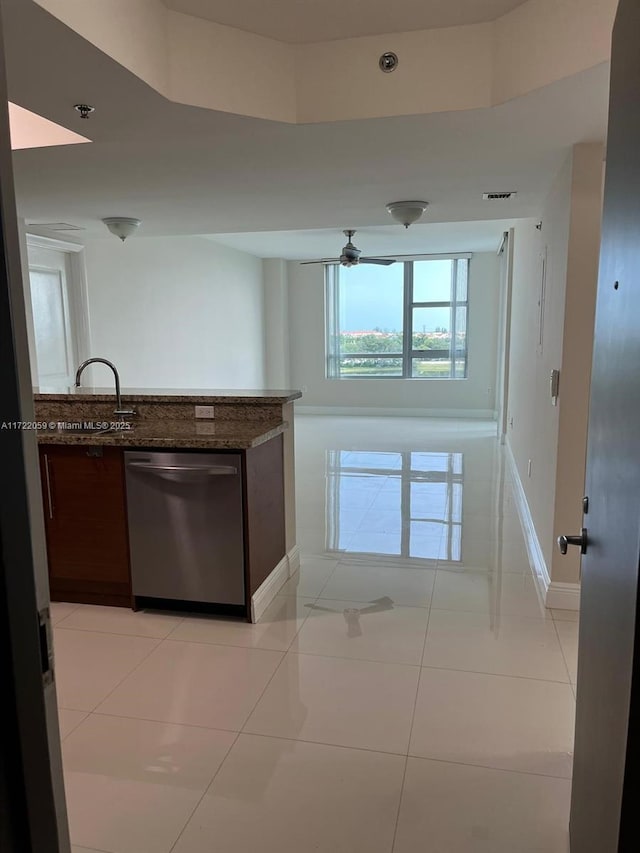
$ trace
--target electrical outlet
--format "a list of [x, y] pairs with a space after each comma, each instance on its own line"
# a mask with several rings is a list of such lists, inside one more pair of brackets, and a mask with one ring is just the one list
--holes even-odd
[[529, 479], [530, 478], [532, 474], [532, 461], [530, 458], [528, 461], [528, 466], [527, 471]]
[[195, 418], [212, 419], [214, 418], [214, 406], [207, 406], [195, 405]]

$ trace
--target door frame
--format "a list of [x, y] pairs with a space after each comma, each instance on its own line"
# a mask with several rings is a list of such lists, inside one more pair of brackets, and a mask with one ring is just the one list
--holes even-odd
[[500, 269], [500, 302], [499, 343], [497, 360], [496, 383], [496, 409], [497, 433], [501, 444], [505, 443], [508, 430], [510, 358], [513, 278], [513, 268], [515, 229], [512, 227], [504, 233], [497, 253], [499, 257]]

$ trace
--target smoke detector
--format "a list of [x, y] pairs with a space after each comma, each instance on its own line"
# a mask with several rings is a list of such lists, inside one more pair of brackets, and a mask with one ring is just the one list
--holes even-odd
[[485, 192], [482, 196], [483, 200], [508, 200], [513, 198], [517, 195], [517, 191], [500, 191], [496, 192]]

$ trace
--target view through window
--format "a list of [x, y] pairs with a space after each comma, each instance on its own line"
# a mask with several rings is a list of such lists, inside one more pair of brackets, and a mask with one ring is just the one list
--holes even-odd
[[332, 378], [385, 378], [462, 379], [467, 377], [468, 257], [400, 261], [390, 266], [358, 265], [354, 267], [330, 266], [326, 267], [327, 307], [327, 377]]

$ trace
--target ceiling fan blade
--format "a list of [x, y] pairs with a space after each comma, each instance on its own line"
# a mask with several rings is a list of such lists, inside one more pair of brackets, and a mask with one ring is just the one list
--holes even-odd
[[392, 259], [368, 258], [360, 258], [359, 261], [360, 264], [369, 264], [382, 265], [387, 266], [396, 263], [396, 260]]
[[303, 262], [300, 262], [301, 265], [312, 264], [338, 264], [342, 261], [338, 258], [324, 258], [326, 259], [321, 259]]

